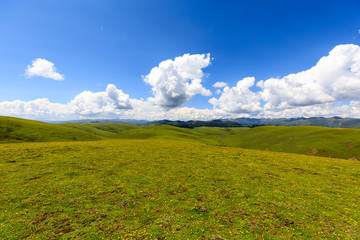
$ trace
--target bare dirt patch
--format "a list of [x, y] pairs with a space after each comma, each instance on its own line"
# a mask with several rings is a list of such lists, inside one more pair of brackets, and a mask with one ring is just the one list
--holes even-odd
[[308, 153], [313, 155], [318, 153], [318, 149], [314, 148], [312, 150], [308, 151]]

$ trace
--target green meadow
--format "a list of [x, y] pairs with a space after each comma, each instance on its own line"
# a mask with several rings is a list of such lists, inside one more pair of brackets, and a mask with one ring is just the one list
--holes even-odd
[[66, 141], [71, 141], [98, 140], [102, 138], [99, 136], [72, 128], [65, 127], [60, 125], [51, 124], [35, 121], [28, 120], [17, 118], [0, 116], [0, 143], [11, 142], [43, 142]]
[[115, 123], [49, 124], [13, 118], [0, 117], [0, 209], [0, 239], [358, 239], [360, 235], [360, 162], [353, 159], [359, 157], [359, 131], [355, 129], [335, 129], [316, 127], [201, 128], [186, 129], [169, 126], [140, 125]]

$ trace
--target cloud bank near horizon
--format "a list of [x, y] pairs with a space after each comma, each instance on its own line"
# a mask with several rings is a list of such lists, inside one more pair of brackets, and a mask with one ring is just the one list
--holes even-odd
[[[328, 55], [321, 58], [315, 66], [307, 70], [278, 78], [272, 78], [256, 82], [254, 77], [248, 77], [241, 80], [235, 86], [231, 87], [225, 82], [217, 82], [213, 85], [218, 96], [210, 99], [209, 103], [213, 105], [213, 109], [198, 109], [181, 106], [196, 95], [208, 97], [212, 95], [211, 91], [203, 86], [204, 74], [203, 69], [211, 64], [210, 54], [188, 54], [164, 61], [152, 69], [148, 75], [144, 76], [144, 82], [152, 87], [153, 96], [145, 100], [139, 99], [133, 99], [113, 84], [109, 84], [104, 92], [96, 92], [84, 91], [76, 96], [67, 104], [52, 103], [46, 98], [25, 102], [18, 100], [11, 102], [0, 102], [0, 114], [4, 115], [43, 120], [72, 120], [85, 118], [118, 119], [145, 119], [149, 120], [164, 119], [182, 120], [197, 119], [207, 120], [219, 118], [254, 117], [265, 117], [269, 118], [282, 117], [310, 117], [319, 116], [328, 117], [335, 116], [360, 118], [360, 64], [360, 46], [349, 44], [336, 46]], [[38, 58], [26, 70], [26, 77], [37, 76], [51, 78], [55, 80], [63, 80], [63, 76], [56, 72], [54, 65], [46, 60]], [[252, 91], [253, 87], [259, 87], [259, 91]]]

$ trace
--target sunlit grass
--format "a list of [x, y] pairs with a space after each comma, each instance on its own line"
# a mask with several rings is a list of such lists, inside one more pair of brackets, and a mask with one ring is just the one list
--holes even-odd
[[306, 126], [289, 127], [279, 126], [264, 126], [253, 128], [212, 128], [206, 127], [193, 129], [195, 131], [216, 139], [224, 145], [228, 146], [282, 152], [295, 153], [328, 157], [343, 158], [355, 158], [360, 160], [360, 129], [346, 129]]
[[356, 161], [324, 158], [292, 154], [204, 145], [200, 143], [154, 139], [150, 140], [113, 140], [86, 142], [0, 144], [0, 239], [36, 238], [45, 239], [104, 239], [261, 239], [355, 239], [359, 236], [360, 164]]
[[329, 157], [336, 158], [355, 159], [360, 160], [360, 129], [344, 129], [307, 126], [294, 127], [274, 126], [268, 126], [252, 128], [234, 128], [202, 127], [191, 129], [182, 128], [165, 125], [157, 126], [149, 124], [141, 125], [137, 124], [105, 122], [91, 123], [80, 123], [50, 124], [17, 118], [5, 117], [0, 117], [0, 143], [13, 142], [41, 142], [84, 141], [104, 139], [165, 139], [191, 142], [204, 143], [210, 145], [217, 145], [274, 151]]
[[80, 130], [66, 127], [54, 124], [51, 124], [35, 121], [18, 118], [0, 116], [0, 143], [17, 142], [43, 142], [66, 141], [84, 141], [97, 140], [102, 139], [102, 137]]

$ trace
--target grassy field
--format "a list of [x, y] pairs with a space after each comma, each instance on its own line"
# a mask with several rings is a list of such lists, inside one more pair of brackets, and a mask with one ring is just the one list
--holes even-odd
[[[337, 158], [354, 159], [360, 159], [360, 129], [340, 128], [333, 128], [310, 126], [297, 126], [293, 127], [277, 126], [267, 126], [251, 128], [230, 128], [208, 127], [200, 127], [192, 129], [180, 128], [172, 126], [163, 125], [159, 126], [139, 125], [119, 123], [106, 123], [78, 124], [73, 123], [62, 125], [84, 130], [85, 125], [89, 133], [93, 133], [99, 136], [109, 138], [132, 139], [148, 139], [157, 138], [199, 142], [214, 145], [219, 145], [235, 147], [293, 153]], [[112, 127], [106, 128], [107, 124]], [[101, 133], [97, 132], [101, 129]]]
[[360, 160], [360, 129], [350, 129], [307, 126], [286, 127], [282, 126], [269, 126], [250, 128], [241, 127], [235, 128], [201, 127], [190, 129], [164, 125], [159, 126], [148, 124], [143, 125], [138, 124], [103, 122], [93, 123], [76, 123], [50, 124], [22, 119], [6, 117], [0, 117], [0, 143], [13, 142], [52, 142], [75, 141], [84, 141], [106, 139], [164, 139], [193, 142], [198, 142], [212, 145], [216, 145], [282, 152], [337, 158], [352, 159]]
[[121, 123], [105, 122], [91, 123], [86, 122], [82, 123], [68, 123], [56, 124], [58, 125], [84, 131], [95, 135], [107, 138], [121, 138], [118, 133], [128, 130], [141, 128], [147, 126], [145, 125], [140, 125], [128, 123]]
[[312, 155], [328, 157], [343, 158], [347, 159], [352, 158], [360, 159], [360, 129], [352, 129], [332, 128], [309, 126], [286, 127], [282, 126], [263, 126], [265, 127], [247, 128], [206, 128], [206, 127], [194, 129], [194, 131], [200, 132], [212, 137], [218, 138], [220, 142], [227, 146], [264, 150]]
[[119, 139], [85, 142], [17, 143], [0, 145], [0, 239], [38, 238], [43, 239], [312, 239], [357, 239], [360, 235], [360, 188], [360, 163], [356, 161], [245, 149], [207, 145], [195, 142], [173, 141], [166, 139], [126, 140]]
[[83, 131], [54, 124], [50, 124], [36, 121], [28, 120], [17, 118], [0, 116], [0, 143], [13, 142], [45, 142], [68, 141], [81, 141], [98, 140], [103, 138], [93, 134]]

